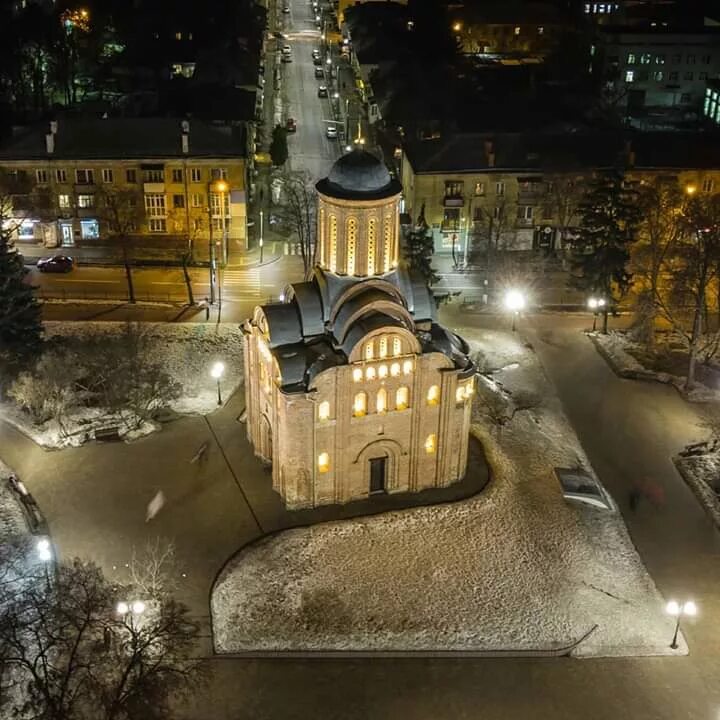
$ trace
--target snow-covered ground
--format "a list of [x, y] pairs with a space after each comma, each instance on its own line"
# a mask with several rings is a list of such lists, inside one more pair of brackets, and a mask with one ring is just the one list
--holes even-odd
[[[232, 323], [216, 325], [202, 324], [142, 323], [142, 330], [150, 339], [151, 347], [157, 351], [156, 358], [162, 360], [166, 370], [182, 387], [181, 396], [170, 404], [170, 410], [182, 414], [207, 413], [217, 409], [217, 383], [210, 375], [210, 367], [217, 361], [222, 361], [226, 367], [221, 383], [223, 399], [227, 400], [241, 382], [243, 373], [242, 334], [237, 325]], [[63, 433], [55, 420], [37, 426], [26, 413], [10, 402], [5, 402], [0, 407], [4, 419], [17, 427], [38, 443], [47, 447], [60, 447], [80, 444], [90, 437], [94, 429], [122, 425], [117, 419], [100, 408], [77, 407], [69, 415], [65, 423], [67, 432]], [[46, 338], [60, 337], [76, 347], [80, 358], [82, 353], [82, 343], [85, 338], [117, 335], [125, 331], [124, 323], [108, 322], [45, 322]], [[144, 435], [160, 427], [157, 423], [147, 422], [139, 429], [123, 435], [128, 440]]]
[[720, 451], [706, 451], [695, 454], [682, 453], [674, 458], [678, 470], [716, 524], [720, 527]]
[[[663, 613], [663, 601], [635, 551], [618, 513], [565, 503], [553, 467], [581, 467], [593, 472], [532, 350], [507, 333], [476, 331], [465, 334], [472, 346], [484, 356], [481, 367], [496, 369], [490, 382], [481, 383], [475, 405], [474, 431], [484, 443], [493, 476], [486, 491], [466, 501], [284, 531], [248, 546], [232, 558], [216, 582], [211, 599], [215, 646], [221, 654], [254, 650], [539, 650], [569, 646], [597, 624], [597, 629], [574, 653], [583, 656], [668, 654], [674, 624]], [[485, 411], [489, 400], [508, 410], [521, 406], [500, 433]]]
[[629, 351], [634, 347], [640, 350], [640, 346], [635, 343], [623, 331], [611, 331], [607, 334], [597, 333], [589, 333], [596, 346], [619, 376], [634, 379], [649, 380], [673, 385], [688, 401], [701, 403], [720, 401], [720, 391], [705, 386], [697, 382], [693, 389], [688, 391], [685, 387], [686, 377], [652, 370], [643, 366]]

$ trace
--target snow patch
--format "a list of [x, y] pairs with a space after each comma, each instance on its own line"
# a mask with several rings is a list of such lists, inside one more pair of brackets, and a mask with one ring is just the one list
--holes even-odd
[[[462, 329], [483, 368], [498, 368], [491, 383], [480, 385], [475, 403], [473, 432], [481, 439], [494, 475], [483, 494], [464, 501], [284, 531], [248, 546], [231, 559], [217, 580], [211, 598], [215, 646], [220, 654], [258, 650], [396, 650], [552, 650], [571, 645], [597, 624], [597, 629], [573, 654], [588, 656], [669, 654], [673, 625], [663, 611], [663, 601], [633, 547], [619, 514], [564, 502], [553, 467], [580, 467], [593, 472], [532, 350], [508, 333]], [[487, 392], [498, 392], [516, 411], [500, 433], [481, 409]]]

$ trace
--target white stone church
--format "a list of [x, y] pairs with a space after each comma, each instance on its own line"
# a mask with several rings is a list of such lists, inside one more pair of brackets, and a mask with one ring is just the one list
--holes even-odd
[[273, 486], [289, 508], [303, 508], [362, 499], [377, 493], [413, 492], [454, 483], [465, 475], [475, 369], [465, 341], [436, 322], [434, 297], [422, 279], [399, 267], [399, 205], [401, 186], [375, 157], [359, 148], [337, 160], [328, 177], [318, 182], [318, 263], [310, 280], [289, 286], [282, 302], [257, 307], [252, 318], [245, 323], [245, 365], [248, 438], [260, 458], [272, 464]]

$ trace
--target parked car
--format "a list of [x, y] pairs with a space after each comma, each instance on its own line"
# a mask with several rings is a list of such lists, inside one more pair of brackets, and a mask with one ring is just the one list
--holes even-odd
[[315, 67], [315, 71], [314, 72], [315, 78], [323, 79], [324, 77], [324, 71], [322, 67]]
[[282, 12], [286, 14], [289, 13], [290, 13], [290, 7], [288, 6], [284, 6], [282, 10]]
[[287, 119], [286, 124], [286, 130], [287, 132], [291, 132], [293, 133], [297, 131], [297, 124], [295, 119], [291, 117]]
[[37, 261], [37, 267], [40, 272], [46, 273], [50, 272], [61, 273], [67, 273], [72, 271], [74, 267], [74, 261], [72, 257], [61, 255], [57, 255], [50, 257], [42, 258]]
[[290, 45], [286, 44], [284, 45], [283, 45], [281, 50], [283, 54], [292, 54], [292, 49]]
[[316, 67], [319, 66], [321, 67], [323, 65], [323, 61], [319, 55], [317, 56], [313, 56], [313, 63]]
[[326, 86], [321, 84], [318, 88], [318, 97], [320, 98], [324, 98], [328, 97], [328, 90]]
[[321, 53], [319, 49], [318, 50], [317, 48], [312, 50], [312, 54], [313, 60], [319, 59], [321, 57]]
[[335, 139], [338, 137], [338, 133], [337, 129], [335, 125], [329, 124], [326, 129], [326, 137], [329, 139]]

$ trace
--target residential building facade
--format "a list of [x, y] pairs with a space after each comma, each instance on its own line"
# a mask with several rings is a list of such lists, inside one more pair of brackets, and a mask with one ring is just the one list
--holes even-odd
[[578, 223], [577, 206], [594, 172], [621, 167], [630, 181], [651, 180], [658, 177], [697, 187], [702, 192], [720, 192], [720, 148], [710, 135], [668, 132], [628, 135], [617, 134], [475, 134], [408, 143], [403, 147], [400, 160], [403, 191], [402, 210], [413, 224], [424, 220], [433, 235], [436, 252], [464, 256], [466, 246], [472, 250], [491, 246], [497, 250], [543, 250], [561, 249], [571, 241]]
[[190, 249], [195, 259], [208, 257], [211, 241], [217, 257], [233, 248], [246, 249], [246, 153], [244, 141], [223, 129], [195, 122], [155, 118], [133, 119], [62, 120], [21, 133], [0, 148], [0, 168], [10, 180], [13, 209], [12, 225], [18, 245], [30, 243], [66, 248], [113, 245], [121, 240], [131, 240], [140, 251], [144, 245], [182, 252]]

